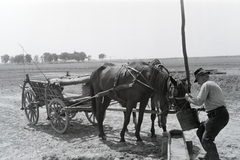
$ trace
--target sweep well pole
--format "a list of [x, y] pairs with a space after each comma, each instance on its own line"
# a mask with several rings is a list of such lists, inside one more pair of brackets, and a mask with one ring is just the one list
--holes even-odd
[[190, 75], [188, 62], [188, 58], [186, 48], [185, 30], [185, 17], [184, 8], [184, 4], [183, 0], [180, 0], [181, 4], [181, 9], [182, 25], [181, 29], [182, 39], [182, 48], [184, 59], [185, 68], [187, 81], [187, 91], [190, 92], [190, 86], [191, 88], [190, 79]]

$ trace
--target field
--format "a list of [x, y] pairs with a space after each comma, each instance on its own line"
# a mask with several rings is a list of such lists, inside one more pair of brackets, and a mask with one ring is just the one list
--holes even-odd
[[[31, 79], [45, 80], [44, 75], [48, 78], [54, 78], [64, 76], [68, 70], [71, 76], [75, 76], [89, 74], [97, 67], [101, 65], [104, 61], [91, 61], [82, 63], [70, 63], [38, 64], [41, 73], [34, 64], [17, 65], [9, 64], [0, 64], [0, 109], [1, 113], [0, 120], [0, 160], [64, 160], [97, 159], [166, 159], [166, 156], [161, 156], [162, 142], [167, 140], [162, 134], [162, 129], [155, 125], [157, 138], [153, 139], [150, 138], [150, 114], [145, 114], [141, 130], [141, 135], [143, 139], [142, 143], [137, 142], [134, 133], [134, 127], [132, 121], [129, 125], [129, 130], [126, 134], [126, 143], [120, 143], [120, 133], [123, 121], [123, 115], [121, 112], [107, 111], [104, 126], [107, 137], [106, 141], [99, 140], [98, 135], [98, 129], [89, 122], [83, 113], [78, 113], [71, 123], [69, 130], [64, 134], [57, 134], [46, 119], [46, 111], [45, 107], [40, 108], [40, 116], [38, 124], [34, 126], [28, 126], [24, 112], [20, 110], [21, 104], [21, 89], [18, 85], [22, 85], [25, 78], [25, 73], [29, 74]], [[240, 56], [230, 57], [226, 57], [213, 57], [189, 58], [189, 67], [191, 72], [200, 67], [207, 69], [218, 69], [218, 71], [225, 71], [227, 74], [214, 74], [210, 77], [221, 86], [224, 92], [229, 113], [230, 113], [230, 120], [228, 124], [217, 137], [216, 142], [220, 156], [222, 160], [236, 160], [240, 159], [240, 130], [239, 126], [240, 120], [239, 116], [240, 96], [239, 92], [240, 88], [239, 84], [240, 80]], [[173, 58], [169, 59], [159, 59], [171, 72], [173, 77], [184, 77], [181, 71], [184, 71], [184, 64], [182, 58]], [[191, 156], [194, 160], [198, 155], [205, 154], [195, 134], [196, 130], [185, 131], [186, 140], [193, 140], [193, 153]], [[179, 129], [179, 125], [174, 113], [168, 116], [168, 130], [175, 129]], [[197, 94], [199, 89], [198, 85], [193, 83], [193, 75], [191, 79], [192, 84], [191, 91], [193, 95]], [[122, 64], [133, 60], [112, 60], [110, 61]], [[201, 120], [206, 119], [206, 114], [202, 111], [199, 115]], [[78, 86], [74, 86], [73, 92], [79, 93]]]

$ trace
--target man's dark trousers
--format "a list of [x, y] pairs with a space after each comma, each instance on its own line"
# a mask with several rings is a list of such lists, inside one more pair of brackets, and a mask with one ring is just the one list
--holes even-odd
[[208, 112], [208, 118], [206, 121], [202, 122], [200, 126], [197, 131], [197, 135], [204, 149], [207, 153], [206, 152], [205, 159], [208, 160], [219, 160], [219, 157], [216, 146], [214, 142], [215, 138], [218, 134], [227, 124], [229, 120], [229, 115], [227, 109], [224, 107], [220, 107], [212, 111]]

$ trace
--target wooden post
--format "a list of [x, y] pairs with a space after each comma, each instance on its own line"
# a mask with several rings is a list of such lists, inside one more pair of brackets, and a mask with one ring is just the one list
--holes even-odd
[[185, 32], [185, 17], [184, 8], [184, 4], [183, 0], [179, 0], [181, 1], [181, 9], [182, 25], [181, 29], [182, 39], [182, 47], [184, 59], [185, 67], [187, 82], [187, 92], [190, 92], [190, 86], [191, 88], [190, 79], [190, 75], [188, 61], [187, 53], [186, 48]]

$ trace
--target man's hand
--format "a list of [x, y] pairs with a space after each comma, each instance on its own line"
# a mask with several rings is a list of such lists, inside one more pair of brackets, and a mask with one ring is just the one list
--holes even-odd
[[186, 93], [185, 95], [185, 99], [189, 102], [191, 102], [191, 100], [192, 96], [190, 94]]

